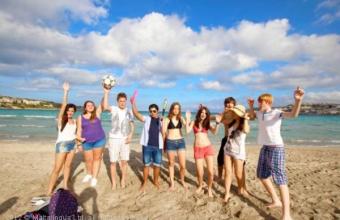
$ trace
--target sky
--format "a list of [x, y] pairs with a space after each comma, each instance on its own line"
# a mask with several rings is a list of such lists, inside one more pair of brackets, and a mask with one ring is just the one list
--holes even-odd
[[128, 96], [138, 89], [137, 105], [144, 110], [150, 103], [161, 104], [166, 97], [170, 103], [178, 100], [184, 109], [196, 109], [200, 103], [206, 105], [212, 110], [222, 110], [224, 97], [234, 96], [240, 104], [245, 104], [248, 97], [256, 98], [263, 93], [270, 93], [274, 95], [274, 106], [281, 106], [293, 103], [293, 91], [298, 85], [306, 90], [304, 102], [313, 103], [340, 103], [340, 0], [288, 0], [284, 1], [270, 0], [255, 1], [217, 0], [123, 0], [116, 1], [100, 0], [62, 0], [56, 1], [34, 0], [0, 0], [0, 95], [40, 99], [61, 102], [62, 94], [62, 83], [67, 80], [71, 85], [69, 101], [81, 105], [88, 99], [99, 103], [103, 93], [101, 83], [102, 76], [109, 74], [117, 78], [117, 86], [112, 89], [110, 96], [110, 103], [115, 104], [115, 97], [118, 92], [126, 92]]

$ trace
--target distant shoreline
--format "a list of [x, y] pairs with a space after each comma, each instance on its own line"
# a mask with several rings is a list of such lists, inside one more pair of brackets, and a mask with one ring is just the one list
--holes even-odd
[[[58, 110], [62, 104], [54, 102], [43, 100], [37, 100], [28, 98], [24, 98], [5, 96], [0, 96], [0, 109], [13, 110], [17, 109], [24, 110]], [[300, 115], [340, 115], [340, 104], [322, 103], [315, 104], [309, 103], [302, 103], [301, 108]], [[284, 111], [291, 111], [294, 105], [288, 105], [284, 106], [274, 107], [275, 108], [281, 109]], [[77, 106], [78, 109], [82, 109], [82, 106]]]
[[[339, 112], [333, 113], [317, 113], [311, 112], [313, 113], [307, 112], [300, 112], [299, 116], [300, 115], [309, 116], [340, 116], [340, 110]], [[0, 110], [43, 110], [45, 111], [50, 110], [54, 110], [56, 111], [60, 109], [58, 108], [18, 108], [16, 107], [12, 108], [8, 108], [0, 107]], [[81, 107], [77, 106], [77, 110], [82, 109]], [[212, 114], [218, 114], [218, 112], [212, 112]], [[276, 108], [282, 109], [284, 108], [277, 107], [273, 107]], [[147, 110], [143, 111], [146, 112], [147, 112]], [[284, 110], [286, 110], [285, 108]]]

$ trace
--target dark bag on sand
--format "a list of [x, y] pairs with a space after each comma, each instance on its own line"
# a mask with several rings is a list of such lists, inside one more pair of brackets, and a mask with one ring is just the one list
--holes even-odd
[[39, 220], [48, 219], [48, 205], [46, 205], [38, 210], [30, 212], [27, 212], [23, 215], [19, 217], [12, 219], [15, 220]]
[[48, 209], [49, 217], [52, 219], [56, 219], [60, 218], [67, 219], [77, 219], [79, 215], [77, 212], [78, 207], [78, 203], [76, 198], [70, 193], [70, 191], [60, 188], [55, 192], [51, 198]]

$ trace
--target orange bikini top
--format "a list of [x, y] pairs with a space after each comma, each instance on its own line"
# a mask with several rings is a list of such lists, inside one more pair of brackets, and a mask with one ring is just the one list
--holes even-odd
[[195, 134], [200, 132], [203, 133], [208, 133], [208, 130], [204, 128], [201, 129], [201, 130], [194, 125], [193, 128], [193, 130]]

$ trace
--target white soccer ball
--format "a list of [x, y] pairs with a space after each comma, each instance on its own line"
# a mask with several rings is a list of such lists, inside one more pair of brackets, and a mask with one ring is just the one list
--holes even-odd
[[115, 77], [114, 77], [110, 75], [105, 75], [102, 79], [102, 84], [106, 87], [104, 88], [110, 89], [116, 85], [116, 81]]

